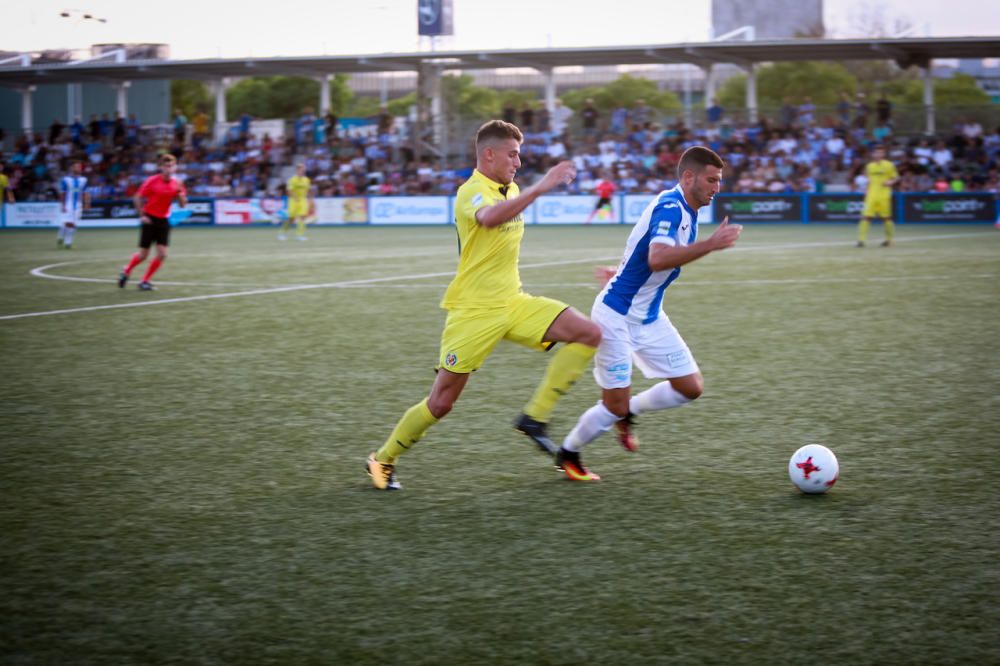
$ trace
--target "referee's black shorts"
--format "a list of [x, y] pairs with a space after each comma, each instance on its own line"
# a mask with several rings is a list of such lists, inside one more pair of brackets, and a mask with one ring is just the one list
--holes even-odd
[[169, 246], [170, 227], [168, 218], [155, 217], [147, 214], [150, 220], [149, 224], [141, 224], [139, 247], [146, 249], [150, 248], [153, 243], [163, 246]]

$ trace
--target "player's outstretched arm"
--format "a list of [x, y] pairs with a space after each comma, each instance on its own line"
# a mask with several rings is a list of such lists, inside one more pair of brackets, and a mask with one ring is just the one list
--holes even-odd
[[728, 215], [719, 225], [711, 237], [687, 246], [671, 246], [659, 243], [651, 244], [648, 256], [648, 262], [652, 270], [659, 271], [678, 267], [698, 259], [712, 252], [729, 248], [734, 246], [742, 230], [742, 225], [728, 223]]
[[560, 185], [572, 182], [576, 175], [576, 170], [573, 162], [567, 160], [559, 163], [547, 172], [540, 181], [520, 192], [519, 196], [490, 206], [479, 209], [476, 213], [476, 218], [480, 225], [487, 227], [498, 226], [512, 219], [522, 212], [541, 195], [554, 189]]

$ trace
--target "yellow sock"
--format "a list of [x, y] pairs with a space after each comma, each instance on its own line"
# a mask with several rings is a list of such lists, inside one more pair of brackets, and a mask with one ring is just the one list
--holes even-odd
[[305, 230], [306, 224], [305, 217], [299, 217], [297, 221], [297, 234], [301, 237], [305, 235]]
[[894, 237], [894, 224], [892, 218], [888, 218], [884, 220], [884, 229], [886, 240], [891, 242]]
[[439, 420], [432, 415], [427, 405], [427, 398], [410, 408], [399, 421], [387, 440], [375, 454], [376, 460], [383, 463], [395, 464], [397, 458], [414, 444], [421, 439], [428, 429]]
[[858, 232], [858, 242], [865, 242], [867, 238], [870, 222], [868, 218], [862, 218], [859, 223]]
[[523, 410], [526, 415], [538, 421], [547, 422], [557, 402], [570, 388], [580, 376], [595, 354], [598, 349], [579, 343], [570, 343], [560, 348], [551, 361], [541, 384]]

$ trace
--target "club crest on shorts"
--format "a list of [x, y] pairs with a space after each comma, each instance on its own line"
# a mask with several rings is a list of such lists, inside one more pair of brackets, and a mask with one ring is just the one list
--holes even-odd
[[444, 361], [445, 366], [450, 367], [454, 367], [458, 361], [457, 356], [454, 352], [450, 352], [446, 354]]

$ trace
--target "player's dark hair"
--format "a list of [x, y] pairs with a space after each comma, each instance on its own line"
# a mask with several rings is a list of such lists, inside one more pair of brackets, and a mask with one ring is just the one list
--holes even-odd
[[176, 157], [170, 153], [164, 153], [159, 156], [158, 161], [159, 164], [172, 163], [176, 163], [177, 161]]
[[678, 179], [682, 178], [683, 172], [689, 170], [695, 173], [700, 173], [706, 166], [714, 166], [720, 169], [724, 168], [725, 164], [721, 157], [716, 153], [710, 149], [702, 146], [694, 146], [684, 151], [678, 164], [677, 169], [677, 175]]
[[516, 125], [502, 120], [492, 120], [483, 124], [477, 132], [476, 139], [477, 152], [484, 143], [499, 140], [516, 139], [520, 144], [524, 139], [522, 133]]

